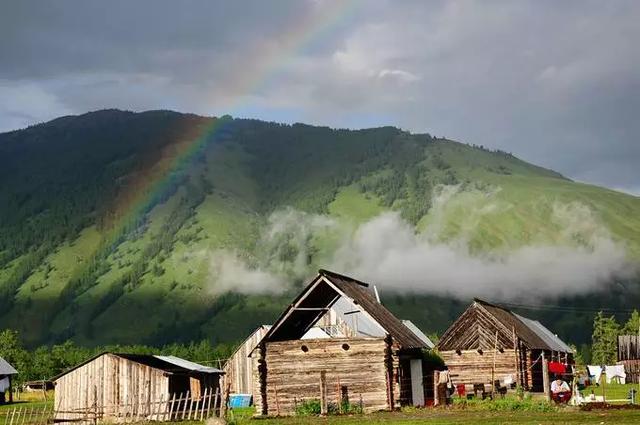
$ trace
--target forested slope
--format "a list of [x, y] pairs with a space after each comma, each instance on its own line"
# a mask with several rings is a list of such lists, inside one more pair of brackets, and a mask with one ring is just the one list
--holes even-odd
[[[570, 214], [584, 213], [626, 251], [631, 263], [640, 258], [640, 199], [605, 189], [573, 182], [554, 172], [527, 163], [511, 155], [387, 127], [353, 131], [303, 125], [286, 125], [225, 117], [217, 119], [160, 111], [140, 113], [106, 110], [57, 120], [0, 136], [0, 327], [18, 328], [30, 344], [59, 342], [71, 338], [82, 344], [113, 343], [165, 343], [210, 338], [216, 342], [238, 340], [256, 325], [271, 322], [296, 289], [320, 266], [326, 266], [345, 236], [386, 210], [397, 211], [404, 222], [442, 242], [464, 238], [471, 254], [507, 251], [534, 243], [587, 245], [594, 229], [580, 229], [567, 236], [562, 222], [554, 219], [559, 205], [571, 206]], [[404, 291], [385, 292], [385, 303], [432, 332], [442, 331], [469, 298], [430, 295], [427, 288], [408, 295]], [[624, 310], [639, 299], [635, 282], [617, 282], [600, 301]], [[575, 330], [591, 319], [591, 311], [584, 314], [554, 314], [561, 333], [573, 333], [575, 342], [584, 342], [586, 334]], [[589, 295], [572, 295], [561, 302], [582, 306], [590, 305]], [[235, 280], [252, 283], [231, 293]], [[491, 298], [491, 292], [477, 295]]]

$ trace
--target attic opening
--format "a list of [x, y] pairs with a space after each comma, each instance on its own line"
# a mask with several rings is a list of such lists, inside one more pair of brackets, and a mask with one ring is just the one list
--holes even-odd
[[[326, 279], [320, 277], [310, 289], [302, 294], [291, 306], [282, 318], [272, 329], [268, 337], [268, 341], [283, 341], [301, 339], [314, 327], [321, 328], [327, 335], [323, 337], [385, 337], [386, 331], [369, 315], [358, 301], [345, 295]], [[365, 284], [357, 284], [367, 291]], [[341, 348], [348, 350], [348, 344], [346, 349], [345, 344]]]

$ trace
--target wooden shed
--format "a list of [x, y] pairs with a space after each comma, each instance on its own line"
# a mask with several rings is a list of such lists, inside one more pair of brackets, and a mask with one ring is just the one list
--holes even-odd
[[126, 417], [145, 419], [158, 410], [158, 403], [168, 403], [172, 399], [188, 397], [196, 402], [205, 394], [215, 394], [219, 387], [219, 379], [223, 372], [218, 369], [205, 366], [172, 356], [130, 354], [105, 352], [97, 355], [53, 378], [55, 389], [54, 407], [57, 419], [73, 420], [83, 416], [82, 412], [91, 409], [101, 413], [102, 419], [111, 420]]
[[449, 370], [453, 384], [484, 384], [492, 388], [495, 381], [511, 381], [515, 384], [519, 384], [525, 389], [536, 392], [543, 392], [542, 359], [561, 363], [569, 371], [574, 363], [572, 349], [538, 321], [532, 320], [519, 315], [506, 308], [477, 299], [476, 298], [463, 314], [447, 329], [438, 342], [437, 347]]
[[0, 404], [4, 404], [6, 401], [5, 395], [6, 391], [9, 391], [9, 402], [13, 402], [12, 390], [11, 392], [12, 382], [12, 377], [18, 373], [14, 367], [1, 357], [0, 358]]
[[640, 335], [619, 335], [617, 342], [617, 356], [618, 364], [623, 364], [625, 368], [626, 378], [626, 383], [640, 383]]
[[[294, 413], [297, 406], [307, 400], [318, 399], [325, 410], [330, 404], [359, 406], [366, 412], [390, 409], [404, 405], [425, 405], [432, 383], [427, 379], [434, 374], [426, 370], [423, 350], [430, 348], [427, 344], [380, 303], [368, 284], [346, 276], [320, 269], [318, 274], [290, 305], [264, 336], [251, 355], [257, 359], [255, 404], [258, 415], [289, 415]], [[347, 335], [334, 335], [330, 338], [314, 339], [301, 338], [328, 314], [335, 314], [341, 317], [341, 322], [348, 325]]]

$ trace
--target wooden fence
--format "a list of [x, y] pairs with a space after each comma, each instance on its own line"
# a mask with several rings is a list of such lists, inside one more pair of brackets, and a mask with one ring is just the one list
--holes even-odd
[[210, 392], [206, 390], [202, 396], [194, 397], [189, 392], [180, 394], [173, 394], [166, 399], [162, 398], [156, 401], [150, 401], [143, 404], [128, 404], [101, 406], [96, 404], [92, 406], [66, 410], [57, 410], [52, 406], [31, 407], [18, 405], [14, 407], [0, 411], [0, 425], [42, 425], [56, 423], [68, 423], [93, 424], [103, 421], [122, 423], [181, 421], [201, 421], [213, 416], [219, 417], [224, 411], [219, 390]]

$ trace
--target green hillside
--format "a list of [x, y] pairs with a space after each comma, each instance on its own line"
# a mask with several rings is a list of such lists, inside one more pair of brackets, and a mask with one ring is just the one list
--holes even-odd
[[[256, 325], [272, 322], [298, 286], [329, 260], [345, 236], [384, 211], [393, 210], [419, 231], [442, 243], [463, 238], [472, 254], [505, 252], [532, 244], [552, 244], [587, 247], [596, 231], [625, 247], [630, 263], [640, 259], [640, 198], [593, 186], [572, 182], [555, 172], [526, 163], [512, 155], [388, 127], [362, 130], [341, 130], [297, 124], [287, 125], [226, 117], [215, 119], [164, 111], [137, 113], [108, 110], [70, 117], [0, 135], [0, 326], [19, 329], [30, 345], [73, 339], [82, 344], [125, 343], [161, 344], [209, 337], [215, 342], [240, 340]], [[526, 312], [555, 322], [557, 331], [578, 344], [589, 339], [590, 305], [624, 309], [637, 306], [639, 285], [633, 281], [612, 282], [597, 299], [586, 294], [561, 299], [562, 304], [582, 306], [586, 313]], [[467, 302], [442, 295], [385, 293], [385, 303], [431, 332], [441, 332]], [[264, 270], [294, 285], [284, 292], [260, 291], [261, 277], [255, 270]], [[256, 284], [240, 293], [228, 292], [224, 277], [230, 268]], [[571, 215], [571, 226], [557, 217]]]

